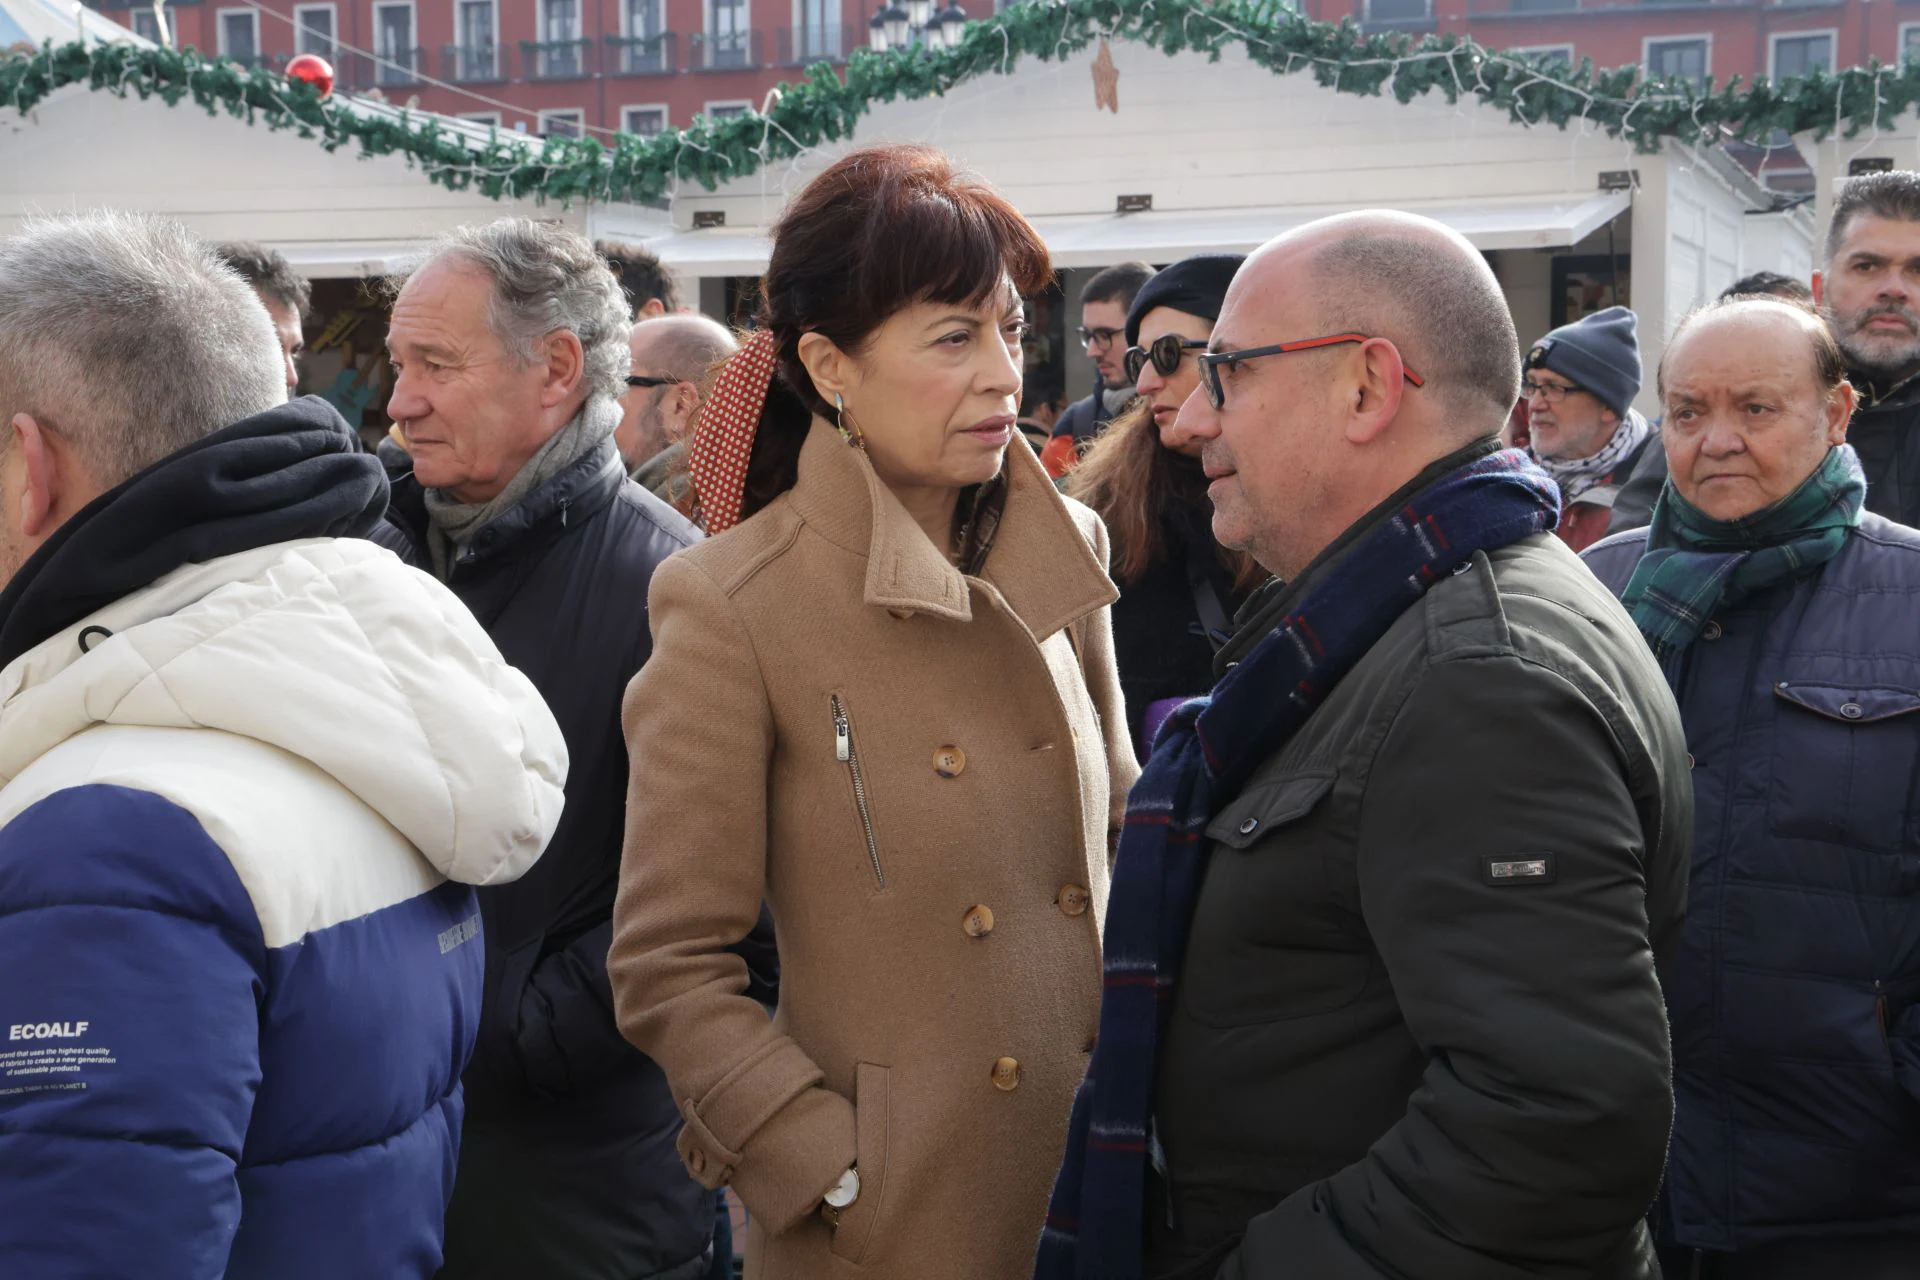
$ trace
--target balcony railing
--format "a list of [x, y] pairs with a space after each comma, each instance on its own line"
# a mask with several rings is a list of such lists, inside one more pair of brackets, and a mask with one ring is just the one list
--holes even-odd
[[360, 53], [347, 54], [343, 49], [341, 64], [335, 69], [348, 85], [355, 87], [403, 87], [415, 84], [426, 74], [427, 52], [423, 47], [405, 47], [379, 51], [378, 56]]
[[652, 36], [623, 37], [617, 36], [604, 36], [608, 53], [607, 70], [610, 75], [644, 75], [669, 74], [678, 70], [678, 54], [677, 33], [669, 31]]
[[805, 66], [820, 62], [843, 63], [854, 44], [852, 24], [829, 23], [780, 29], [777, 34], [778, 65], [785, 67]]
[[726, 33], [696, 33], [692, 38], [696, 47], [691, 69], [703, 71], [719, 71], [757, 68], [763, 65], [761, 36], [759, 30]]
[[499, 49], [491, 43], [479, 45], [447, 45], [442, 48], [442, 78], [450, 81], [472, 83], [497, 82], [503, 79]]
[[593, 74], [592, 60], [596, 45], [588, 39], [539, 42], [520, 40], [523, 78], [531, 80], [565, 80], [586, 78]]

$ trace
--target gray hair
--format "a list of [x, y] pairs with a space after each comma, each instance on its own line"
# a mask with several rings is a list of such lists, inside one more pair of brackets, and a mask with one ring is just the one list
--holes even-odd
[[1315, 263], [1323, 304], [1333, 318], [1330, 331], [1349, 330], [1392, 339], [1433, 391], [1453, 399], [1461, 411], [1463, 431], [1476, 434], [1482, 430], [1481, 414], [1491, 423], [1503, 422], [1517, 399], [1521, 376], [1520, 347], [1511, 313], [1498, 282], [1482, 254], [1443, 229], [1388, 225], [1360, 225], [1318, 253]]
[[24, 411], [62, 434], [96, 483], [111, 487], [207, 435], [286, 402], [284, 359], [267, 312], [250, 286], [179, 222], [145, 215], [104, 211], [34, 221], [0, 245], [0, 422]]
[[558, 331], [571, 331], [582, 344], [584, 364], [582, 383], [590, 399], [617, 401], [625, 393], [630, 361], [631, 316], [622, 288], [602, 256], [586, 238], [559, 226], [523, 218], [504, 218], [482, 226], [462, 226], [434, 242], [423, 259], [388, 280], [395, 296], [412, 274], [441, 259], [454, 259], [484, 274], [493, 284], [487, 324], [511, 356], [529, 364], [539, 361], [541, 340]]

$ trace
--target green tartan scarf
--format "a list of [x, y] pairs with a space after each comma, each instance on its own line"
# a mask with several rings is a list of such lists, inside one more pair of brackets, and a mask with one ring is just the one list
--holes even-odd
[[1866, 488], [1863, 472], [1851, 446], [1834, 446], [1811, 476], [1787, 497], [1748, 516], [1728, 521], [1714, 520], [1678, 494], [1669, 478], [1654, 508], [1645, 551], [1621, 599], [1673, 685], [1677, 685], [1682, 655], [1717, 611], [1834, 558], [1860, 520]]

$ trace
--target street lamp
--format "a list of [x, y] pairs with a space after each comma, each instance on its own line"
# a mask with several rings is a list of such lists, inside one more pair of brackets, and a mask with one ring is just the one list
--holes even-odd
[[934, 15], [928, 28], [927, 38], [929, 45], [935, 48], [955, 48], [959, 46], [968, 16], [955, 0], [949, 0], [948, 6]]
[[936, 9], [937, 0], [888, 0], [886, 6], [874, 14], [869, 23], [869, 47], [877, 51], [905, 48], [919, 41], [934, 50], [956, 46], [968, 16], [956, 0], [949, 0], [946, 9]]

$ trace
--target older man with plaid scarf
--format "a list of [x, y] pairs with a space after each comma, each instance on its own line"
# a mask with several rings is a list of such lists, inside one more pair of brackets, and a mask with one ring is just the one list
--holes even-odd
[[1588, 565], [1622, 597], [1676, 692], [1689, 741], [1697, 815], [1689, 913], [1679, 954], [1663, 975], [1673, 1030], [1676, 1118], [1668, 1175], [1655, 1221], [1667, 1277], [1755, 1280], [1824, 1276], [1892, 1280], [1920, 1269], [1920, 818], [1914, 781], [1920, 761], [1920, 534], [1863, 510], [1867, 484], [1846, 435], [1855, 400], [1836, 339], [1814, 314], [1773, 301], [1735, 300], [1708, 307], [1677, 331], [1660, 369], [1669, 475], [1649, 528], [1605, 540], [1588, 552]]

